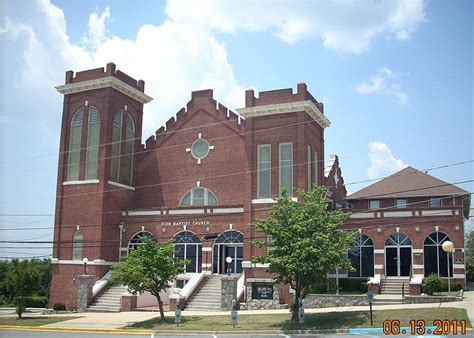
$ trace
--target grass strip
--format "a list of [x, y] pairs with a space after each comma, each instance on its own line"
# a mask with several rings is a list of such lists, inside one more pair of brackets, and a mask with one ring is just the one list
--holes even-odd
[[75, 316], [69, 317], [24, 317], [20, 319], [16, 317], [0, 317], [0, 325], [11, 326], [40, 326], [60, 322], [73, 319], [82, 318]]
[[[125, 328], [161, 330], [200, 331], [256, 331], [301, 330], [324, 330], [343, 329], [363, 327], [370, 327], [370, 320], [369, 311], [351, 311], [345, 312], [311, 313], [305, 314], [305, 323], [301, 325], [290, 321], [290, 314], [244, 314], [244, 310], [239, 313], [238, 322], [235, 328], [231, 325], [230, 315], [208, 316], [187, 316], [184, 310], [182, 316], [182, 322], [177, 326], [174, 322], [174, 317], [168, 317], [166, 322], [161, 322], [159, 316], [151, 319], [128, 326]], [[418, 309], [378, 310], [373, 312], [374, 328], [381, 328], [385, 320], [399, 320], [402, 326], [408, 326], [410, 320], [425, 320], [427, 326], [432, 326], [434, 320], [466, 320], [467, 326], [471, 326], [466, 310], [457, 308], [423, 308]]]

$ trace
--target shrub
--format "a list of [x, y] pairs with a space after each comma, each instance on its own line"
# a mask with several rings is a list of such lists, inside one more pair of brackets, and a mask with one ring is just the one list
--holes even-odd
[[339, 279], [339, 285], [340, 291], [347, 292], [357, 292], [366, 293], [368, 290], [367, 278], [342, 278], [344, 279]]
[[53, 310], [58, 311], [65, 311], [66, 308], [64, 304], [62, 303], [55, 303], [53, 306]]
[[[451, 291], [458, 291], [462, 289], [463, 289], [463, 284], [460, 282], [452, 282], [451, 281], [450, 286]], [[444, 291], [448, 291], [448, 283], [446, 282], [444, 282]]]
[[431, 275], [423, 279], [422, 286], [422, 292], [423, 292], [429, 295], [433, 295], [436, 292], [440, 292], [444, 290], [445, 284], [444, 286], [445, 283], [442, 278], [437, 275], [433, 274], [431, 274]]

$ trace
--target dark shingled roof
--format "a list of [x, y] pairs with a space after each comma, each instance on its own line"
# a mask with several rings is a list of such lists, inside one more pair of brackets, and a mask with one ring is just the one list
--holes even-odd
[[413, 197], [418, 196], [422, 197], [431, 196], [464, 195], [470, 194], [467, 191], [413, 168], [408, 166], [400, 171], [373, 184], [347, 197], [347, 200], [375, 198]]

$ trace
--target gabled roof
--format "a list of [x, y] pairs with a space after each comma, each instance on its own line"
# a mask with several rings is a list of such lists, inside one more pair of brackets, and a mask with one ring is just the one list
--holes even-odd
[[448, 183], [409, 166], [400, 171], [373, 184], [347, 197], [347, 200], [375, 198], [413, 197], [418, 196], [422, 197], [433, 196], [462, 195], [468, 194], [468, 192], [454, 185]]

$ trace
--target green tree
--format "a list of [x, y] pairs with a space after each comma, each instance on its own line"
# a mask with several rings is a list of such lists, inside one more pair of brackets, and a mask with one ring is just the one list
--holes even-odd
[[277, 281], [291, 286], [295, 291], [294, 303], [292, 309], [292, 321], [298, 321], [298, 301], [305, 288], [309, 287], [314, 281], [324, 278], [329, 271], [337, 267], [343, 269], [352, 269], [350, 262], [346, 257], [350, 246], [354, 241], [355, 233], [341, 230], [337, 227], [344, 221], [348, 219], [350, 214], [339, 210], [329, 211], [328, 206], [327, 191], [325, 187], [316, 186], [308, 192], [297, 190], [302, 202], [294, 202], [285, 191], [275, 205], [268, 213], [267, 218], [258, 220], [250, 226], [269, 235], [270, 241], [255, 240], [255, 245], [269, 248], [267, 256], [256, 256], [251, 259], [253, 263], [269, 263], [268, 272], [278, 274]]
[[169, 288], [171, 283], [177, 276], [185, 271], [184, 266], [189, 263], [188, 261], [178, 260], [174, 257], [175, 248], [173, 240], [157, 243], [150, 239], [142, 237], [143, 244], [137, 245], [135, 249], [131, 250], [127, 256], [122, 257], [119, 263], [113, 267], [112, 281], [121, 280], [132, 294], [140, 294], [144, 292], [149, 292], [156, 297], [159, 307], [161, 320], [165, 322], [163, 307], [163, 303], [160, 297], [160, 292]]
[[38, 260], [33, 259], [31, 260], [24, 260], [20, 261], [16, 259], [11, 261], [11, 265], [6, 274], [6, 280], [10, 291], [15, 300], [18, 317], [21, 318], [26, 306], [27, 297], [36, 294], [41, 289], [40, 280], [40, 275], [38, 267]]
[[466, 271], [467, 276], [466, 276], [468, 281], [474, 281], [474, 231], [470, 231], [466, 236], [466, 243], [465, 247], [466, 251], [466, 265], [467, 273]]

